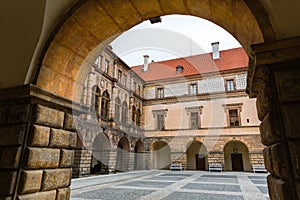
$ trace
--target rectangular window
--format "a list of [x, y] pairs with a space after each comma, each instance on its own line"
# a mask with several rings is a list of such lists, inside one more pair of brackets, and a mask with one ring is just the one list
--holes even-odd
[[160, 130], [164, 130], [164, 115], [157, 115], [157, 129]]
[[99, 68], [101, 67], [101, 56], [100, 56], [96, 59], [94, 64]]
[[194, 129], [198, 129], [199, 127], [199, 117], [198, 112], [192, 112], [190, 113], [191, 117], [191, 128]]
[[157, 88], [157, 98], [163, 98], [164, 96], [163, 88]]
[[133, 84], [133, 91], [136, 92], [137, 87], [137, 83], [135, 81]]
[[240, 126], [239, 118], [238, 113], [238, 109], [231, 109], [233, 110], [228, 110], [229, 114], [228, 112], [229, 116], [229, 123], [230, 127], [235, 127]]
[[127, 84], [127, 76], [125, 74], [123, 80], [123, 84], [126, 88]]
[[193, 95], [197, 94], [197, 84], [190, 84], [190, 94]]
[[104, 71], [107, 75], [109, 71], [109, 61], [107, 60], [105, 60], [105, 64], [104, 68], [105, 66]]
[[234, 80], [232, 79], [228, 79], [230, 80], [226, 80], [226, 91], [234, 91], [235, 89], [234, 84]]
[[118, 81], [121, 82], [122, 78], [122, 71], [120, 70], [118, 70]]
[[139, 96], [140, 94], [141, 90], [140, 92], [140, 86], [138, 84], [137, 93]]

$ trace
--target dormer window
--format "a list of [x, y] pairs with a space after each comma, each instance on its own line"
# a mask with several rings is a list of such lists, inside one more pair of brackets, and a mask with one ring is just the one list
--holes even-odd
[[178, 73], [182, 73], [183, 69], [184, 69], [183, 66], [179, 65], [176, 67], [176, 72]]

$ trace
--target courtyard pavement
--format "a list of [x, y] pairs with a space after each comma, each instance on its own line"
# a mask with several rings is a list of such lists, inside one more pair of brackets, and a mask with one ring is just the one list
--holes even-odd
[[176, 171], [154, 170], [148, 171], [136, 171], [114, 174], [89, 177], [73, 179], [71, 186], [71, 200], [94, 200], [98, 199], [105, 200], [115, 200], [119, 199], [126, 200], [133, 200], [137, 199], [144, 200], [192, 200], [196, 199], [207, 200], [262, 200], [269, 199], [266, 178], [267, 174], [259, 174], [239, 172], [216, 172], [194, 171]]

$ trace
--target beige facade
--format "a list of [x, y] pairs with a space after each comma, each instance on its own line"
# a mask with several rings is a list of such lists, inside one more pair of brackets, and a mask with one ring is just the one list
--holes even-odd
[[[152, 81], [144, 80], [135, 72], [140, 69], [128, 67], [109, 47], [98, 56], [87, 77], [81, 102], [89, 108], [89, 114], [84, 117], [96, 127], [92, 137], [80, 136], [83, 144], [76, 150], [74, 170], [74, 176], [86, 175], [92, 173], [107, 173], [115, 171], [125, 171], [135, 169], [168, 169], [171, 163], [181, 163], [186, 170], [208, 170], [209, 164], [221, 164], [224, 171], [252, 171], [252, 165], [263, 165], [262, 153], [263, 147], [260, 141], [258, 125], [259, 121], [256, 114], [255, 99], [249, 99], [245, 92], [246, 86], [247, 69], [243, 66], [231, 70], [221, 71], [214, 73], [206, 73], [190, 76], [184, 76]], [[228, 91], [227, 80], [232, 80], [232, 88]], [[231, 124], [232, 120], [231, 111], [235, 111], [233, 118], [237, 124]], [[107, 118], [103, 117], [103, 112], [107, 112]], [[84, 158], [86, 165], [81, 165]], [[148, 68], [154, 67], [149, 63]], [[146, 69], [143, 73], [149, 73]], [[191, 85], [196, 85], [193, 89]]]

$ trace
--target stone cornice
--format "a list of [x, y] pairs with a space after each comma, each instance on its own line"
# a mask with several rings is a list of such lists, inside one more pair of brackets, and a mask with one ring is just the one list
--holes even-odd
[[[253, 45], [251, 46], [252, 50], [252, 57], [249, 61], [248, 75], [247, 82], [247, 87], [246, 91], [249, 95], [252, 98], [257, 96], [261, 81], [264, 77], [266, 69], [271, 69], [278, 67], [277, 63], [281, 63], [288, 62], [293, 60], [300, 59], [300, 37], [295, 37], [287, 39], [279, 40], [272, 42]], [[284, 68], [285, 66], [283, 63], [282, 65]]]
[[246, 97], [248, 96], [245, 92], [244, 90], [236, 90], [238, 91], [228, 92], [221, 92], [209, 93], [193, 95], [188, 95], [172, 97], [168, 97], [156, 99], [145, 99], [143, 106], [146, 106], [158, 104], [172, 104], [180, 102], [202, 101], [204, 101], [214, 99], [227, 98]]
[[12, 104], [18, 100], [20, 100], [31, 99], [44, 105], [49, 104], [51, 104], [51, 106], [56, 106], [58, 109], [63, 110], [67, 110], [70, 112], [76, 112], [85, 113], [90, 109], [86, 106], [79, 103], [77, 103], [65, 98], [52, 93], [48, 91], [42, 89], [36, 86], [31, 84], [26, 84], [28, 85], [24, 85], [10, 88], [2, 89], [0, 91], [0, 102], [4, 102], [5, 103], [9, 102], [13, 100]]

